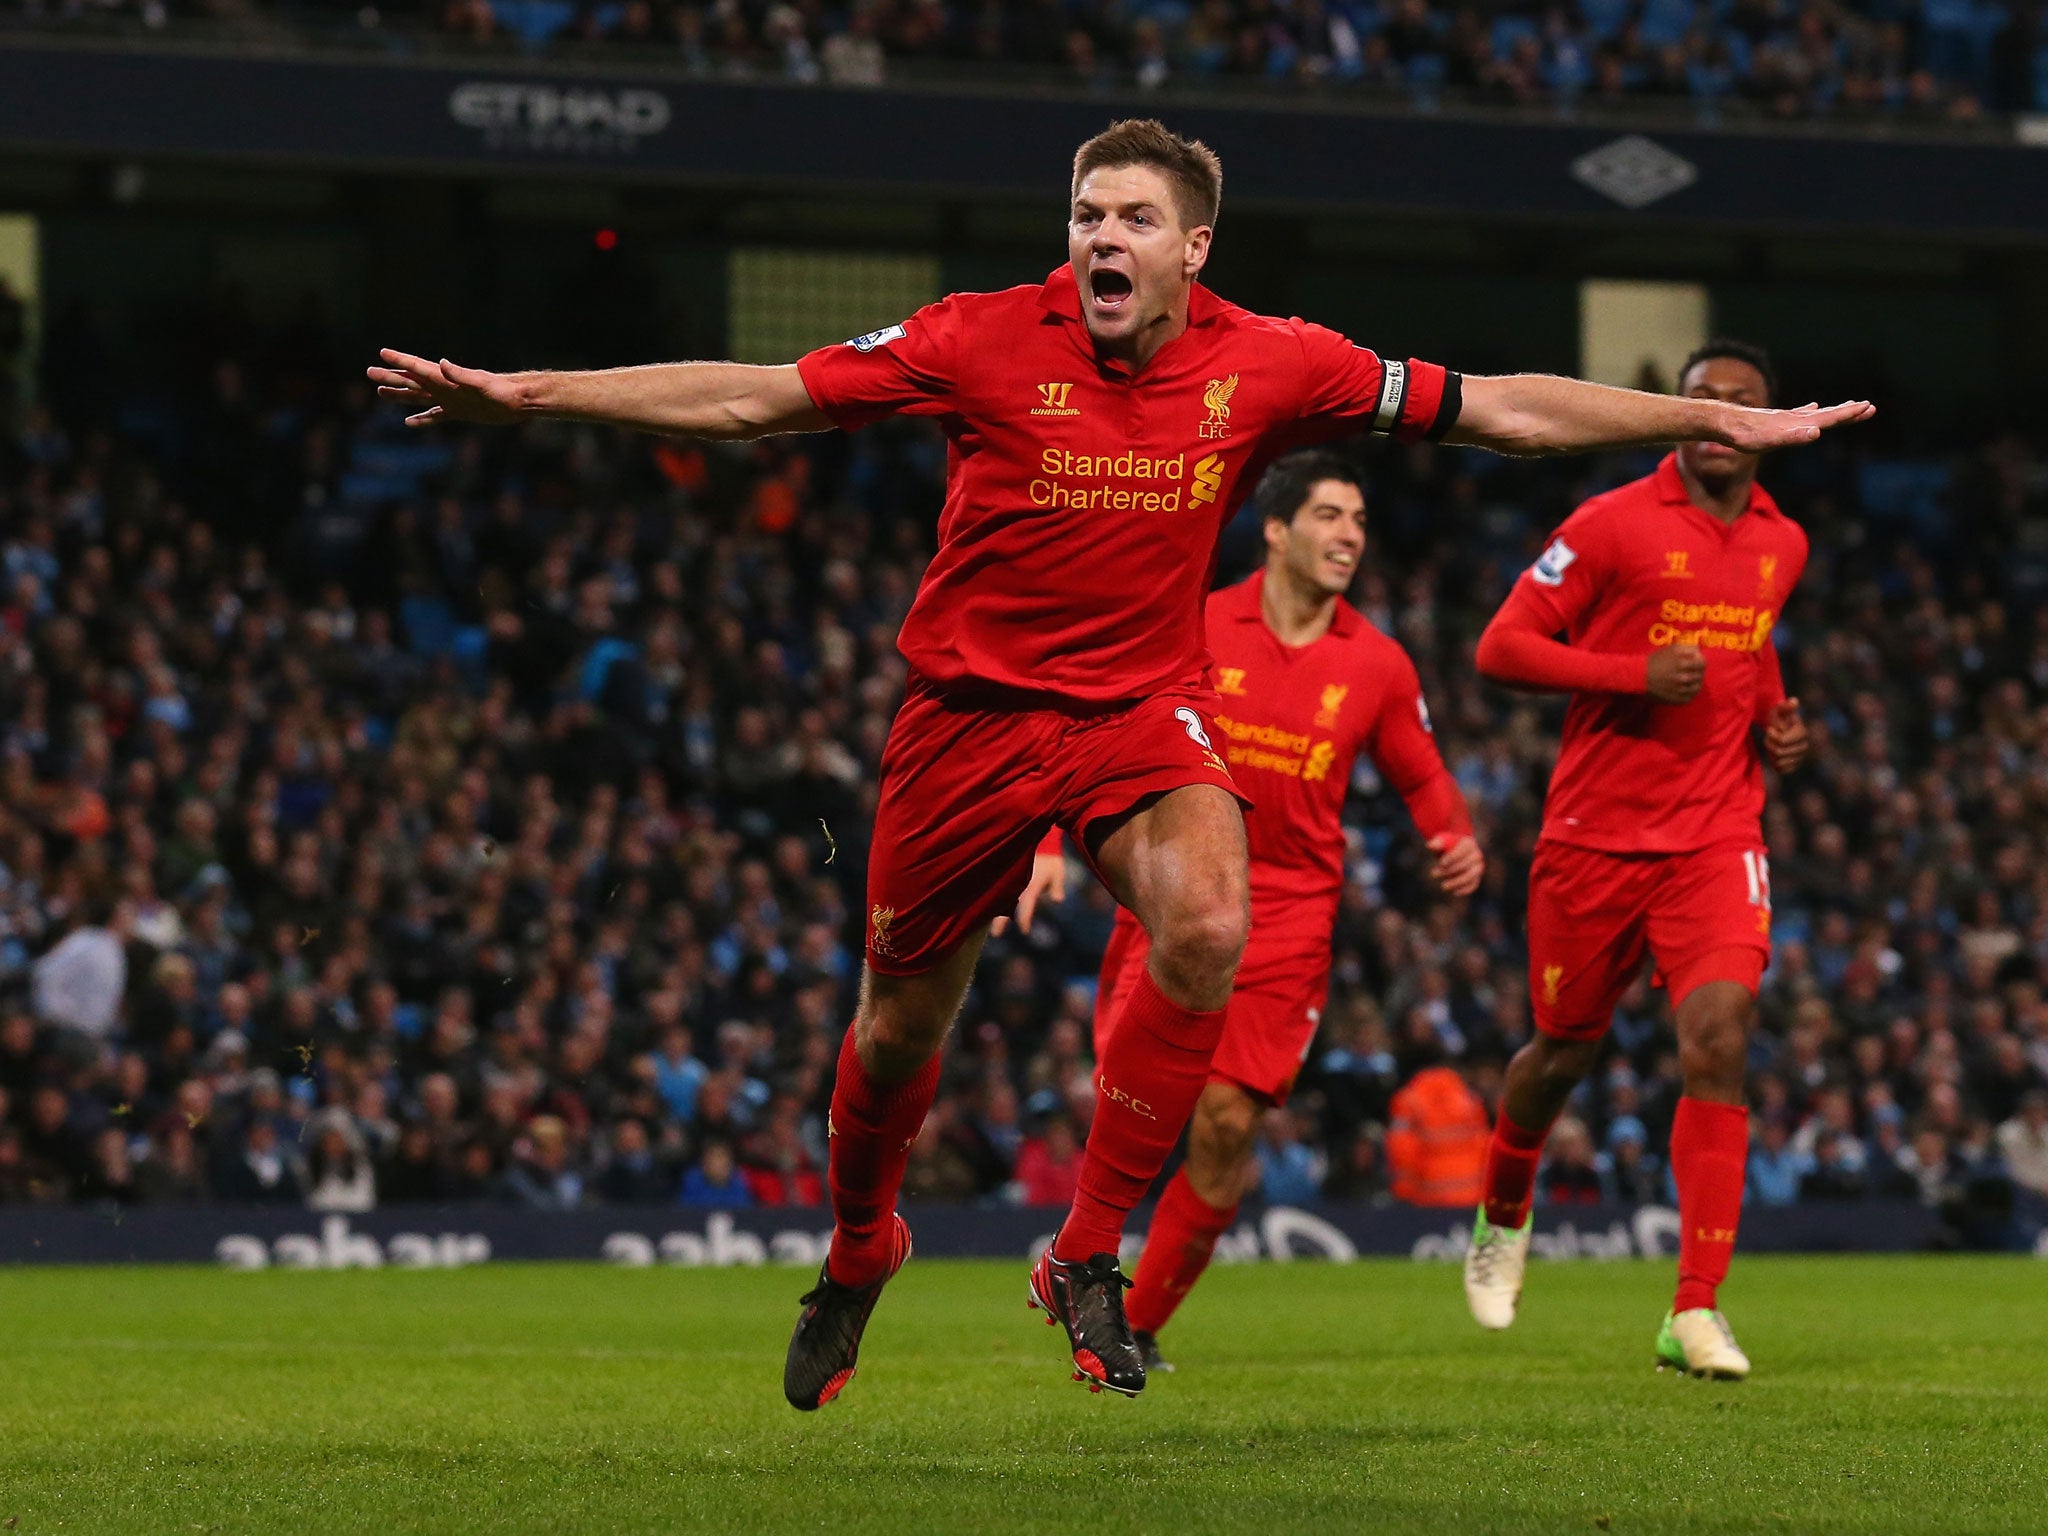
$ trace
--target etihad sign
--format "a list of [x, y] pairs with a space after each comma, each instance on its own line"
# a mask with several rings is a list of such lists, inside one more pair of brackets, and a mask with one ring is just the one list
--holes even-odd
[[491, 148], [584, 153], [631, 153], [640, 141], [664, 131], [673, 116], [668, 96], [655, 89], [564, 86], [533, 83], [471, 81], [455, 87], [448, 100], [448, 113], [456, 123], [480, 133]]

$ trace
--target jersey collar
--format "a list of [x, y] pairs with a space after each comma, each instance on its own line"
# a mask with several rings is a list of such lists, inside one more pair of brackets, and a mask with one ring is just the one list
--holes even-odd
[[[1693, 503], [1682, 479], [1674, 451], [1665, 455], [1658, 465], [1653, 476], [1660, 502], [1686, 509], [1714, 523], [1717, 528], [1724, 526]], [[1769, 492], [1753, 480], [1745, 513], [1777, 514], [1780, 510]]]
[[[1262, 598], [1265, 570], [1261, 568], [1245, 581], [1225, 590], [1225, 599], [1234, 605], [1227, 615], [1237, 623], [1257, 623], [1271, 635], [1263, 616]], [[1337, 600], [1331, 624], [1322, 638], [1333, 637], [1343, 639], [1351, 637], [1365, 621], [1362, 615], [1342, 597]], [[1279, 644], [1279, 638], [1275, 635], [1272, 640]]]

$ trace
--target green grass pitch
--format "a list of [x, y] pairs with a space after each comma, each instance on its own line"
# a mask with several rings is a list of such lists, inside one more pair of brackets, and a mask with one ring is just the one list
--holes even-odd
[[1720, 1386], [1653, 1374], [1650, 1347], [1669, 1292], [1668, 1264], [1536, 1264], [1516, 1329], [1485, 1337], [1467, 1321], [1454, 1268], [1399, 1262], [1219, 1267], [1167, 1335], [1180, 1368], [1134, 1401], [1092, 1396], [1066, 1379], [1057, 1335], [1025, 1311], [1024, 1264], [915, 1262], [889, 1290], [869, 1331], [862, 1373], [838, 1405], [801, 1417], [780, 1400], [780, 1358], [804, 1274], [501, 1264], [462, 1271], [243, 1274], [180, 1268], [0, 1269], [0, 1527], [8, 1531], [394, 1531], [1073, 1532], [2040, 1532], [2048, 1529], [2048, 1266], [2020, 1259], [1742, 1259], [1723, 1301], [1758, 1369], [1748, 1384]]

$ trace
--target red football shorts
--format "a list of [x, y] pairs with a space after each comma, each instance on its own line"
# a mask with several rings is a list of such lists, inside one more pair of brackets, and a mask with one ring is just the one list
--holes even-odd
[[[1325, 902], [1303, 903], [1310, 911], [1268, 912], [1255, 900], [1250, 937], [1234, 983], [1222, 1035], [1210, 1069], [1210, 1080], [1230, 1082], [1270, 1105], [1285, 1104], [1316, 1035], [1328, 991], [1333, 915]], [[1095, 1055], [1102, 1058], [1115, 1008], [1148, 961], [1149, 937], [1128, 912], [1120, 912], [1102, 963], [1094, 1016]]]
[[991, 708], [950, 701], [914, 676], [884, 750], [868, 877], [867, 960], [879, 974], [906, 976], [928, 972], [994, 918], [1010, 911], [1027, 883], [1034, 853], [1050, 825], [1059, 824], [1086, 858], [1088, 825], [1129, 811], [1150, 796], [1193, 784], [1213, 784], [1250, 806], [1212, 745], [1214, 693], [1196, 684], [1171, 688], [1133, 705], [1082, 716], [1044, 709]]
[[1730, 843], [1682, 854], [1620, 854], [1540, 840], [1530, 874], [1528, 922], [1531, 1000], [1537, 1028], [1563, 1039], [1595, 1039], [1605, 1033], [1618, 1000], [1639, 974], [1646, 955], [1652, 958], [1674, 1006], [1706, 981], [1733, 980], [1755, 994], [1769, 957], [1770, 897], [1766, 852], [1754, 843]]

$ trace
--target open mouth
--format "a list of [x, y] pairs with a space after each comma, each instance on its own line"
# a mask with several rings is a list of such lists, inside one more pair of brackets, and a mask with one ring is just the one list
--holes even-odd
[[1098, 308], [1113, 310], [1121, 308], [1132, 296], [1133, 285], [1129, 275], [1113, 269], [1101, 268], [1090, 272], [1091, 295]]

